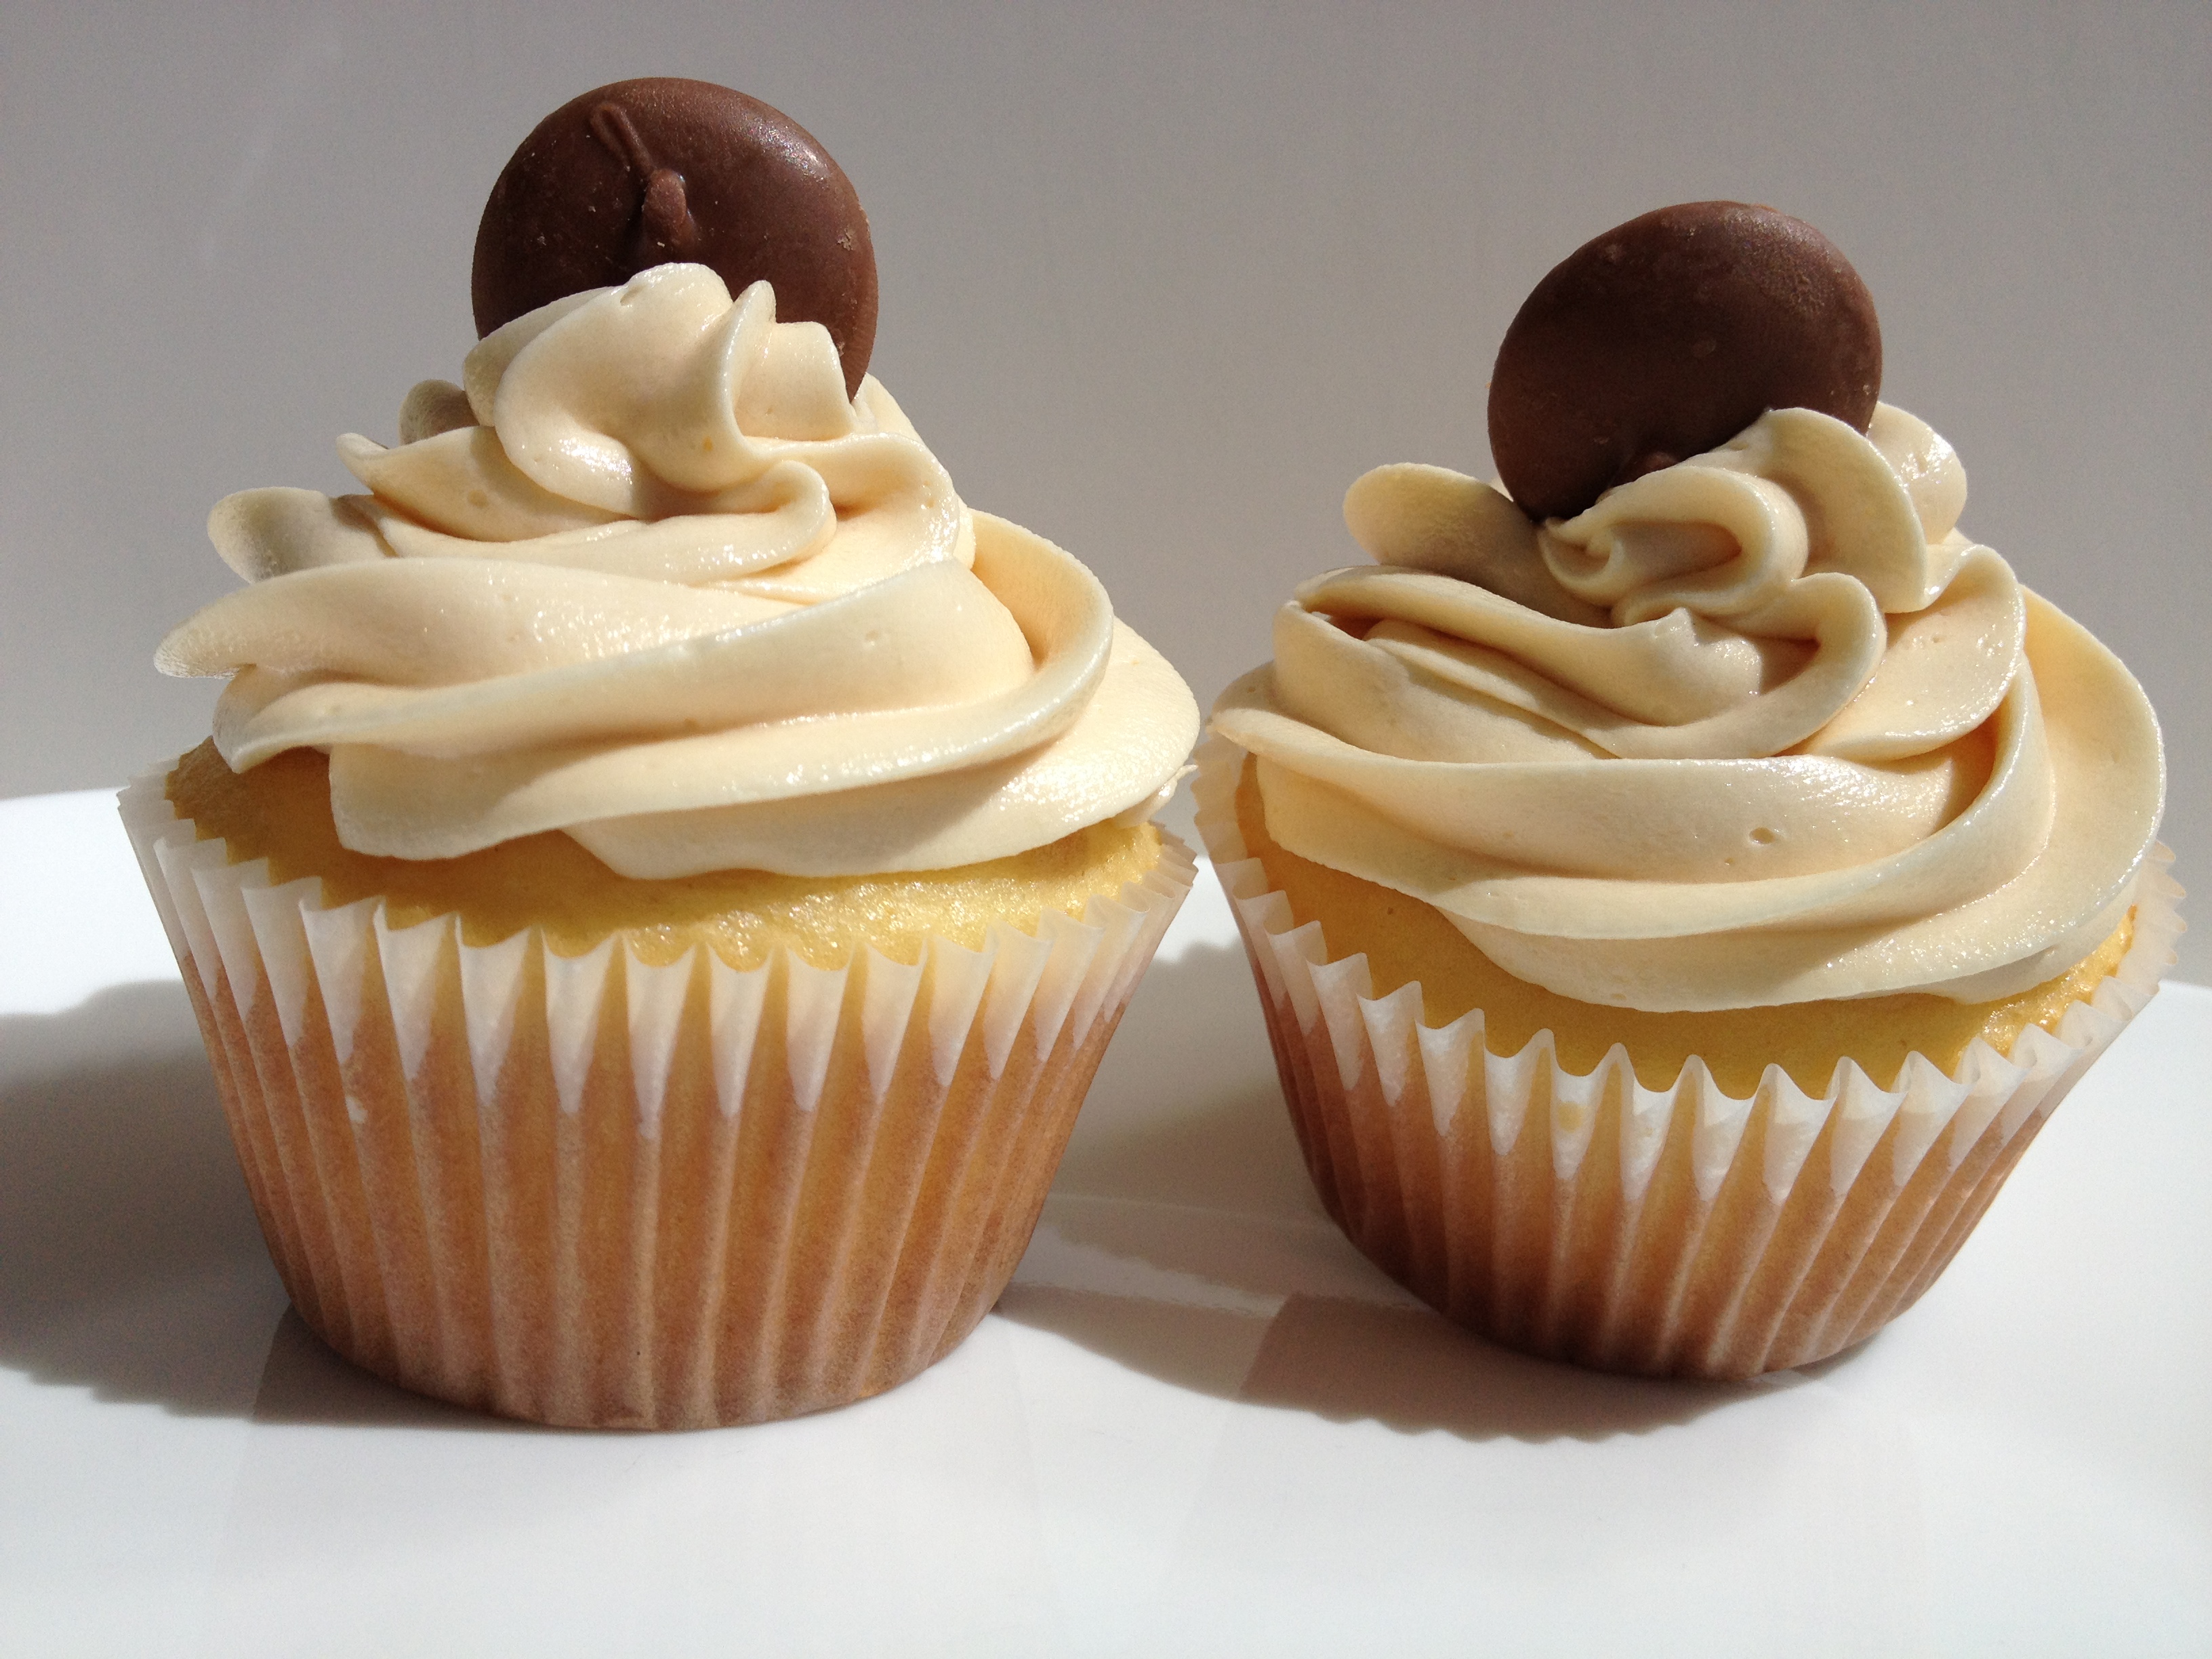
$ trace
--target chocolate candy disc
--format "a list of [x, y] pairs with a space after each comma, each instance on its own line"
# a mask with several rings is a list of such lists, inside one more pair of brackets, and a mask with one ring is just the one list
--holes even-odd
[[1771, 408], [1809, 407], [1865, 431], [1875, 407], [1882, 362], [1878, 321], [1869, 290], [1839, 251], [1812, 226], [1766, 207], [1704, 201], [1663, 208], [1638, 217], [1589, 241], [1553, 270], [1533, 290], [1504, 337], [1491, 382], [1488, 417], [1492, 458], [1505, 487], [1533, 519], [1572, 516], [1607, 489], [1723, 443]]
[[841, 355], [848, 395], [856, 392], [870, 359], [878, 315], [877, 275], [867, 222], [849, 180], [817, 142], [782, 112], [743, 94], [710, 83], [674, 77], [621, 81], [581, 94], [545, 118], [517, 149], [494, 185], [479, 226], [472, 274], [472, 308], [480, 334], [569, 293], [620, 284], [642, 269], [677, 260], [712, 266], [735, 295], [757, 279], [773, 283], [780, 322], [813, 320], [827, 327]]

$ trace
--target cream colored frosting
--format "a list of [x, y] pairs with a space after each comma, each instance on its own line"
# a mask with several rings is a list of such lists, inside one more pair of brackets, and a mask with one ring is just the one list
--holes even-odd
[[1148, 811], [1172, 785], [1197, 734], [1196, 705], [1170, 665], [1115, 617], [1102, 586], [1076, 559], [1023, 529], [970, 511], [886, 391], [871, 376], [848, 402], [835, 346], [819, 324], [779, 324], [766, 283], [732, 300], [713, 270], [678, 264], [555, 302], [495, 331], [468, 354], [461, 386], [425, 381], [407, 396], [396, 448], [348, 434], [339, 453], [370, 493], [332, 499], [303, 489], [250, 489], [216, 507], [210, 537], [250, 586], [205, 608], [165, 639], [157, 662], [171, 674], [232, 674], [214, 721], [217, 748], [240, 771], [291, 747], [325, 749], [339, 837], [355, 851], [417, 859], [450, 857], [537, 831], [565, 830], [622, 874], [657, 878], [738, 866], [813, 876], [947, 867], [1021, 853], [1109, 817]]
[[1510, 973], [1576, 999], [1654, 1011], [1718, 1009], [1917, 990], [1975, 1001], [2027, 989], [2081, 958], [2117, 926], [2158, 826], [2165, 779], [2157, 726], [2139, 686], [2086, 631], [2019, 584], [2004, 560], [1956, 531], [1966, 481], [1951, 447], [1912, 416], [1882, 405], [1867, 434], [1805, 409], [1771, 410], [1724, 447], [1613, 489], [1577, 518], [1534, 526], [1495, 487], [1437, 467], [1388, 465], [1360, 478], [1346, 498], [1346, 524], [1378, 565], [1332, 571], [1305, 584], [1276, 617], [1273, 663], [1232, 685], [1214, 712], [1216, 728], [1256, 757], [1269, 836], [1292, 852], [1428, 902]]

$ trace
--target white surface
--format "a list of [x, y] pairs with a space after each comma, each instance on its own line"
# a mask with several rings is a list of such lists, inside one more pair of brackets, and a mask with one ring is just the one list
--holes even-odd
[[1224, 905], [1205, 878], [1121, 1029], [1014, 1287], [963, 1349], [914, 1383], [855, 1408], [788, 1425], [665, 1437], [537, 1431], [415, 1400], [337, 1362], [290, 1315], [256, 1233], [187, 1007], [106, 796], [0, 802], [0, 1651], [11, 1654], [1008, 1654], [1854, 1653], [2201, 1655], [2212, 1650], [2211, 1180], [2212, 991], [2170, 985], [2064, 1104], [1943, 1281], [1899, 1323], [1850, 1357], [1745, 1389], [1614, 1380], [1515, 1357], [1455, 1332], [1382, 1279], [1325, 1222], [1304, 1182]]

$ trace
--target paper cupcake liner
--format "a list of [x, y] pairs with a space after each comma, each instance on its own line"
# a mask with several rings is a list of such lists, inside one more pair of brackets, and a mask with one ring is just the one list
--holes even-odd
[[1847, 1059], [1816, 1097], [1771, 1065], [1749, 1098], [1730, 1097], [1693, 1056], [1670, 1088], [1646, 1089], [1619, 1044], [1586, 1076], [1564, 1067], [1547, 1030], [1511, 1057], [1490, 1054], [1480, 1009], [1440, 1028], [1424, 1024], [1419, 982], [1375, 999], [1364, 954], [1331, 958], [1318, 921], [1299, 926], [1242, 837], [1232, 798], [1245, 751], [1210, 736], [1199, 750], [1198, 825], [1231, 902], [1260, 988], [1285, 1096], [1312, 1181], [1330, 1215], [1370, 1260], [1453, 1320], [1511, 1347], [1609, 1370], [1731, 1378], [1812, 1363], [1862, 1341], [1914, 1303], [1948, 1265], [2039, 1129], [2085, 1068], [2154, 994], [2182, 927], [2169, 850], [2159, 846], [2138, 884], [2133, 944], [2112, 975], [2065, 1011], [2055, 1034], [2030, 1024], [2005, 1055], [1978, 1039], [1950, 1074], [1916, 1052], [1887, 1091]]
[[1195, 874], [1190, 852], [1170, 836], [1154, 872], [1087, 905], [1081, 921], [1048, 910], [1035, 934], [997, 924], [978, 951], [936, 937], [912, 967], [869, 950], [844, 969], [821, 969], [781, 950], [763, 967], [738, 971], [702, 946], [670, 966], [647, 965], [619, 936], [575, 958], [552, 953], [534, 929], [489, 947], [465, 944], [452, 915], [394, 928], [378, 898], [326, 908], [317, 878], [272, 884], [265, 860], [240, 864], [173, 813], [157, 772], [125, 790], [120, 808], [199, 1018], [238, 1154], [272, 1257], [301, 1316], [340, 1354], [400, 1385], [470, 1407], [568, 1426], [698, 1427], [787, 1417], [863, 1399], [915, 1375], [957, 1345], [996, 1300], [1025, 1248], [1081, 1101], [1120, 1014]]

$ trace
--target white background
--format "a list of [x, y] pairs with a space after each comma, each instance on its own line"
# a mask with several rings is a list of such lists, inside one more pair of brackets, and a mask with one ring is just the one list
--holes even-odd
[[[1769, 202], [1819, 223], [1856, 263], [1881, 307], [1888, 398], [1921, 413], [1959, 447], [1973, 484], [1965, 526], [2116, 649], [2143, 680], [2165, 722], [2172, 774], [2167, 832], [2185, 886], [2212, 840], [2212, 559], [2205, 506], [2212, 356], [2212, 9], [2201, 4], [1133, 5], [1087, 9], [800, 3], [84, 5], [11, 1], [0, 17], [0, 796], [106, 784], [204, 736], [212, 688], [161, 682], [149, 661], [164, 629], [232, 583], [201, 533], [216, 497], [256, 483], [346, 487], [331, 440], [347, 429], [388, 439], [410, 383], [454, 374], [470, 343], [468, 269], [482, 198], [512, 149], [543, 113], [587, 86], [635, 74], [684, 74], [737, 85], [787, 110], [832, 149], [869, 208], [883, 279], [876, 368], [975, 503], [1031, 525], [1092, 564], [1133, 623], [1178, 663], [1204, 702], [1267, 650], [1268, 613], [1300, 575], [1357, 557], [1339, 518], [1344, 487], [1376, 462], [1415, 459], [1486, 471], [1485, 386], [1498, 337], [1532, 283], [1589, 235], [1655, 204], [1716, 196]], [[2184, 941], [2183, 975], [2212, 981], [2212, 929]]]

